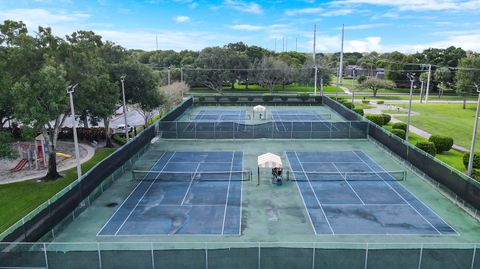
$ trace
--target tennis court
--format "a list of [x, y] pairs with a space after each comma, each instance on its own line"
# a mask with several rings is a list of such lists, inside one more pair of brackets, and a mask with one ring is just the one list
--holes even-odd
[[401, 171], [393, 172], [386, 171], [364, 152], [360, 151], [298, 152], [286, 152], [296, 183], [310, 218], [311, 223], [316, 234], [357, 235], [456, 235], [456, 231], [397, 181], [404, 179], [399, 176]]
[[173, 235], [177, 234], [192, 235], [239, 235], [241, 226], [242, 181], [247, 180], [248, 174], [242, 171], [243, 167], [243, 153], [239, 151], [213, 152], [184, 152], [166, 151], [149, 171], [138, 171], [134, 173], [133, 180], [139, 180], [138, 184], [123, 203], [97, 234], [101, 236], [142, 235]]
[[323, 122], [331, 119], [331, 114], [326, 114], [328, 113], [321, 114], [314, 110], [280, 110], [274, 109], [271, 111], [272, 119], [273, 121], [282, 122]]
[[247, 118], [246, 111], [244, 110], [215, 110], [201, 110], [193, 116], [192, 120], [195, 122], [233, 122], [244, 123]]

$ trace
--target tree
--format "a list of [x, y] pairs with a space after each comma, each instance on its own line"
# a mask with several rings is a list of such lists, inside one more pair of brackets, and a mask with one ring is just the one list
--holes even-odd
[[292, 70], [287, 64], [282, 61], [274, 59], [273, 57], [266, 57], [259, 61], [254, 64], [254, 69], [255, 75], [254, 73], [255, 81], [260, 85], [269, 89], [270, 93], [273, 93], [275, 84], [283, 83], [287, 78], [291, 74]]
[[452, 88], [453, 81], [453, 77], [452, 73], [449, 68], [445, 67], [440, 67], [435, 70], [434, 74], [434, 78], [438, 83], [439, 93], [439, 97], [443, 95], [443, 90], [448, 90]]
[[373, 92], [373, 97], [376, 97], [376, 95], [379, 89], [383, 88], [384, 89], [391, 89], [396, 87], [395, 83], [392, 81], [388, 80], [384, 80], [373, 78], [368, 78], [361, 84], [359, 85], [364, 88], [371, 89]]
[[474, 84], [480, 85], [480, 56], [472, 54], [465, 58], [461, 59], [458, 66], [459, 68], [456, 73], [455, 79], [456, 83], [455, 82], [456, 91], [458, 95], [463, 96], [463, 109], [466, 109], [466, 101], [468, 95], [475, 92]]
[[49, 150], [48, 153], [49, 158], [47, 174], [44, 179], [49, 180], [53, 180], [59, 178], [60, 176], [57, 170], [56, 159], [56, 149], [58, 134], [62, 127], [66, 118], [68, 109], [68, 98], [66, 92], [67, 83], [65, 79], [66, 73], [62, 65], [56, 62], [51, 59], [47, 59], [42, 67], [36, 72], [29, 77], [25, 77], [19, 81], [14, 86], [14, 100], [16, 104], [15, 111], [17, 119], [21, 120], [24, 124], [33, 126], [34, 130], [40, 131], [43, 135]]
[[16, 153], [11, 146], [12, 138], [10, 134], [6, 132], [0, 131], [0, 159], [13, 159], [16, 157]]
[[159, 88], [159, 91], [164, 100], [166, 109], [169, 110], [182, 101], [182, 99], [185, 93], [189, 91], [189, 86], [186, 84], [182, 82], [176, 82], [169, 85], [167, 85]]
[[197, 83], [205, 86], [222, 94], [224, 84], [230, 84], [230, 80], [232, 79], [232, 74], [230, 65], [231, 59], [230, 51], [226, 49], [218, 47], [210, 47], [202, 50], [199, 55], [194, 64], [198, 69], [189, 71], [189, 76], [188, 78], [190, 83]]

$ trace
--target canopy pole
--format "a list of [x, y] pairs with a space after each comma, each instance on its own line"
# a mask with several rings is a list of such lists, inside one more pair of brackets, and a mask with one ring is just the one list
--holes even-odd
[[258, 166], [257, 168], [257, 186], [261, 185], [260, 184], [260, 171]]

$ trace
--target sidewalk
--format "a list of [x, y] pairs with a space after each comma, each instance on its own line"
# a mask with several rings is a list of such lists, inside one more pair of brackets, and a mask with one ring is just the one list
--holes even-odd
[[[383, 109], [384, 110], [392, 110], [391, 104], [390, 106], [385, 105], [369, 104], [375, 106], [374, 108], [368, 109], [364, 109], [364, 113], [367, 114], [381, 114]], [[418, 128], [412, 125], [410, 125], [409, 131], [416, 134], [420, 136], [428, 139], [432, 134], [428, 132]], [[391, 121], [392, 123], [402, 122], [402, 121], [394, 117], [397, 116], [406, 116], [406, 113], [403, 109], [404, 114], [388, 114], [392, 116]], [[453, 149], [462, 153], [468, 152], [469, 150], [461, 146], [457, 145], [453, 145]], [[420, 114], [417, 112], [412, 111], [411, 116], [415, 116]], [[402, 112], [403, 111], [401, 109], [400, 112]]]

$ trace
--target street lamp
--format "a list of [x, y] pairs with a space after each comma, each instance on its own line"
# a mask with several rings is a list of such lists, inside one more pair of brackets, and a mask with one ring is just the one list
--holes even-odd
[[125, 126], [125, 131], [126, 141], [130, 140], [129, 139], [129, 133], [128, 135], [129, 130], [127, 122], [126, 104], [125, 91], [124, 85], [124, 81], [126, 77], [126, 75], [125, 74], [120, 77], [120, 78], [122, 86], [123, 105], [124, 122]]
[[408, 73], [407, 76], [409, 79], [411, 83], [409, 101], [409, 106], [407, 119], [407, 123], [405, 140], [408, 142], [409, 132], [410, 127], [411, 109], [412, 103], [413, 89], [413, 85], [415, 81], [415, 73]]
[[480, 94], [479, 85], [476, 83], [474, 83], [474, 87], [476, 88], [477, 93], [479, 93], [479, 95], [477, 103], [477, 107], [476, 112], [475, 121], [472, 139], [469, 159], [467, 173], [468, 176], [471, 176], [473, 168], [473, 163], [475, 147], [476, 137], [477, 134], [478, 120], [480, 113]]
[[78, 85], [79, 84], [75, 84], [67, 87], [67, 94], [69, 94], [70, 100], [71, 111], [72, 121], [72, 126], [74, 142], [75, 150], [76, 163], [77, 171], [77, 178], [81, 177], [82, 173], [81, 169], [80, 158], [78, 142], [77, 135], [75, 115], [74, 109], [73, 98], [73, 94], [75, 89]]
[[354, 92], [354, 82], [356, 75], [356, 68], [353, 68], [352, 73], [352, 99], [351, 103], [352, 105], [352, 109], [353, 109], [355, 105], [354, 104], [355, 93]]

